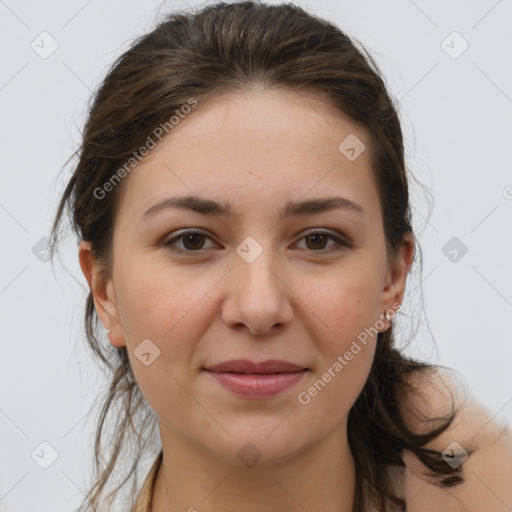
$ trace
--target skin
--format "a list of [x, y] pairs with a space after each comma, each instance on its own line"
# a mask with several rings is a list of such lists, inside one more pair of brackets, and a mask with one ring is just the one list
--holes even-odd
[[[80, 265], [92, 291], [97, 312], [115, 347], [127, 346], [136, 381], [159, 419], [164, 458], [156, 483], [153, 511], [248, 511], [288, 512], [300, 510], [351, 512], [355, 481], [354, 463], [347, 441], [347, 416], [367, 378], [374, 354], [376, 336], [369, 337], [366, 344], [306, 406], [298, 401], [298, 394], [306, 390], [349, 349], [360, 333], [382, 320], [382, 315], [401, 302], [414, 251], [412, 239], [405, 240], [393, 263], [387, 257], [380, 205], [370, 163], [368, 132], [313, 93], [258, 90], [215, 97], [198, 105], [124, 180], [115, 221], [112, 278], [104, 282], [88, 241], [80, 242], [79, 253]], [[218, 384], [202, 367], [233, 359], [280, 359], [300, 364], [309, 370], [298, 384], [274, 397], [254, 399], [240, 397]], [[164, 198], [183, 194], [194, 194], [230, 204], [234, 214], [232, 218], [167, 208], [142, 220], [144, 212]], [[343, 195], [364, 207], [364, 215], [342, 209], [277, 219], [286, 201]], [[367, 148], [352, 162], [337, 149], [349, 134], [355, 134]], [[189, 254], [175, 254], [163, 243], [191, 228], [207, 235], [187, 245], [183, 238], [176, 245]], [[146, 338], [160, 349], [160, 355], [147, 367], [133, 353]], [[250, 235], [264, 251], [249, 264], [235, 250]], [[250, 441], [262, 456], [252, 468], [243, 465], [236, 454]], [[338, 246], [331, 237], [309, 242], [306, 236], [313, 227], [348, 241], [350, 246]], [[390, 322], [382, 321], [377, 331], [387, 330]]]

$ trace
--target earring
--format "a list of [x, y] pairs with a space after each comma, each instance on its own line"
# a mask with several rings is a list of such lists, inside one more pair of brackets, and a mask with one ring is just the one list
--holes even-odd
[[112, 331], [110, 330], [108, 330], [106, 332], [108, 336]]
[[386, 313], [385, 317], [386, 321], [390, 322], [391, 321], [391, 317], [390, 317], [389, 313], [386, 312]]

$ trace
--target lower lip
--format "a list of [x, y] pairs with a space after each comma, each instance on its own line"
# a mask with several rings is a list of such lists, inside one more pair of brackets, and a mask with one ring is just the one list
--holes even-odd
[[271, 374], [248, 374], [208, 372], [211, 376], [217, 380], [221, 385], [239, 395], [256, 397], [259, 396], [270, 396], [275, 395], [289, 388], [295, 384], [303, 377], [307, 370], [300, 370], [302, 371]]

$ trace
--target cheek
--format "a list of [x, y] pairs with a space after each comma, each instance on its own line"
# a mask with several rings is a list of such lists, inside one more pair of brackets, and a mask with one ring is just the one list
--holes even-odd
[[[313, 338], [318, 356], [312, 368], [312, 373], [299, 391], [297, 398], [299, 406], [306, 409], [305, 413], [309, 425], [315, 425], [320, 429], [334, 428], [349, 412], [366, 383], [374, 358], [378, 332], [371, 327], [375, 324], [370, 320], [371, 314], [367, 311], [362, 311], [361, 305], [354, 301], [338, 300], [336, 309], [331, 311], [332, 315], [328, 319], [330, 325], [328, 330], [322, 329]], [[326, 410], [330, 411], [329, 416], [324, 415]]]
[[[304, 286], [303, 289], [312, 290], [303, 296], [304, 302], [312, 311], [310, 329], [316, 328], [318, 334], [314, 337], [324, 345], [326, 351], [334, 350], [338, 352], [348, 350], [351, 340], [372, 327], [379, 318], [379, 312], [381, 291], [376, 284], [381, 281], [375, 270], [367, 266], [359, 268], [355, 266], [351, 268], [345, 268], [342, 274], [329, 276], [320, 286]], [[311, 330], [312, 335], [316, 332]]]
[[186, 272], [168, 265], [162, 265], [161, 258], [142, 256], [138, 258], [135, 257], [120, 259], [114, 277], [116, 281], [116, 294], [118, 309], [122, 324], [128, 337], [127, 342], [134, 343], [141, 339], [148, 338], [158, 340], [173, 338], [173, 334], [183, 329], [182, 325], [187, 323], [188, 318], [200, 305], [201, 298], [207, 293], [211, 279], [190, 279]]
[[158, 271], [155, 267], [145, 263], [136, 268], [119, 267], [116, 295], [119, 313], [132, 368], [136, 381], [148, 403], [159, 416], [169, 414], [175, 405], [180, 409], [194, 405], [187, 402], [187, 395], [179, 384], [187, 382], [190, 377], [187, 373], [190, 367], [190, 361], [201, 333], [202, 324], [190, 322], [194, 314], [194, 307], [205, 292], [201, 293], [201, 288], [193, 286], [175, 273]]
[[[119, 259], [114, 274], [118, 310], [133, 371], [142, 392], [154, 410], [166, 409], [169, 404], [176, 403], [182, 404], [188, 398], [178, 383], [186, 383], [195, 376], [189, 373], [196, 363], [193, 359], [199, 340], [203, 339], [211, 323], [210, 310], [206, 311], [208, 293], [221, 277], [210, 273], [206, 276], [198, 274], [194, 277], [190, 272], [181, 271], [147, 257]], [[138, 357], [143, 346], [148, 346], [150, 355], [145, 359], [154, 360], [148, 367]]]
[[374, 356], [379, 327], [376, 323], [379, 318], [379, 288], [374, 284], [379, 282], [378, 274], [367, 267], [358, 269], [354, 266], [349, 270], [345, 269], [344, 275], [325, 282], [323, 288], [316, 288], [305, 300], [311, 312], [308, 316], [309, 322], [307, 328], [316, 347], [317, 358], [312, 368], [314, 373], [303, 390], [305, 394], [304, 402], [310, 401], [314, 409], [328, 407], [340, 414], [347, 414], [366, 382]]

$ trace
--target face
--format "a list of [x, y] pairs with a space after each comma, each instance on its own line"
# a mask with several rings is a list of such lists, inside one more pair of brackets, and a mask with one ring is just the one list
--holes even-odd
[[[313, 95], [279, 91], [221, 96], [199, 105], [124, 179], [114, 227], [112, 277], [104, 287], [94, 288], [94, 273], [87, 270], [86, 244], [81, 245], [81, 264], [94, 291], [97, 312], [105, 326], [113, 331], [109, 340], [118, 347], [126, 345], [137, 382], [164, 429], [198, 449], [223, 459], [238, 462], [238, 451], [249, 441], [258, 448], [262, 462], [284, 460], [321, 443], [334, 429], [346, 430], [346, 416], [366, 382], [374, 354], [376, 333], [390, 327], [381, 315], [401, 301], [408, 266], [397, 272], [388, 272], [381, 208], [370, 165], [369, 138], [366, 131]], [[295, 364], [302, 370], [277, 376], [218, 374], [204, 369], [231, 360], [267, 361], [278, 360]], [[192, 196], [225, 205], [229, 212], [202, 212], [161, 202], [180, 196]], [[306, 208], [281, 216], [288, 204], [328, 198], [345, 198], [330, 208]], [[350, 135], [355, 152], [340, 144]]]

